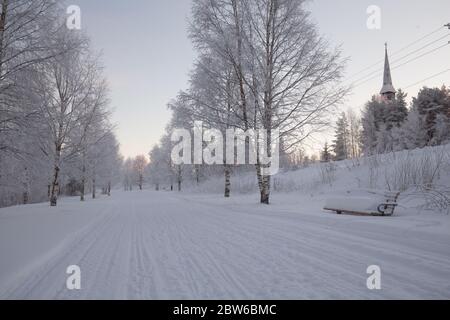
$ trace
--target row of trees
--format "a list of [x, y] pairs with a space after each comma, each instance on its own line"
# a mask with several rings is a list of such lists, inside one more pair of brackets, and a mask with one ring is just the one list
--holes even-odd
[[[343, 112], [337, 120], [336, 125], [335, 139], [333, 142], [332, 148], [334, 152], [334, 159], [338, 161], [351, 158], [358, 158], [361, 154], [361, 121], [357, 115], [351, 109], [347, 113]], [[322, 160], [327, 161], [332, 160], [331, 151], [326, 146], [322, 155]]]
[[406, 96], [402, 91], [398, 92], [396, 100], [392, 103], [381, 101], [374, 99], [367, 103], [362, 118], [362, 147], [365, 154], [370, 155], [372, 154], [420, 148], [445, 144], [450, 142], [450, 88], [443, 86], [440, 88], [433, 88], [423, 87], [419, 92], [417, 96], [413, 98], [409, 109], [405, 100]]
[[60, 1], [48, 0], [0, 0], [1, 7], [0, 26], [0, 206], [39, 201], [48, 198], [52, 206], [57, 206], [58, 195], [64, 192], [65, 186], [73, 192], [75, 188], [84, 200], [87, 185], [95, 198], [97, 186], [102, 186], [104, 193], [109, 193], [121, 166], [118, 146], [110, 120], [108, 90], [99, 57], [91, 51], [88, 37], [80, 31], [67, 29], [65, 7]]
[[443, 86], [439, 88], [422, 87], [417, 96], [413, 98], [409, 108], [406, 99], [407, 95], [403, 91], [399, 90], [394, 101], [387, 101], [375, 95], [365, 106], [360, 120], [353, 112], [342, 113], [336, 123], [335, 139], [331, 148], [327, 145], [322, 152], [322, 161], [341, 160], [358, 157], [361, 153], [369, 155], [420, 148], [445, 144], [450, 142], [450, 88]]
[[[190, 87], [181, 93], [169, 104], [173, 117], [159, 145], [154, 147], [150, 153], [151, 161], [149, 168], [151, 179], [157, 187], [162, 183], [177, 184], [179, 189], [186, 174], [198, 181], [205, 170], [214, 171], [221, 170], [225, 181], [224, 195], [231, 196], [231, 171], [252, 169], [256, 174], [255, 180], [259, 187], [261, 203], [269, 204], [271, 177], [266, 173], [267, 165], [261, 162], [261, 155], [257, 154], [256, 165], [237, 166], [227, 163], [218, 163], [212, 167], [201, 165], [174, 165], [170, 157], [172, 146], [171, 135], [174, 128], [193, 128], [196, 121], [202, 121], [205, 129], [215, 129], [223, 134], [230, 128], [244, 131], [264, 129], [267, 133], [264, 147], [270, 158], [274, 141], [279, 140], [282, 155], [290, 152], [302, 141], [328, 124], [329, 110], [341, 102], [347, 91], [339, 85], [342, 75], [344, 62], [338, 49], [329, 49], [328, 43], [319, 35], [304, 6], [306, 1], [296, 0], [193, 0], [190, 37], [198, 53], [198, 58], [191, 74]], [[279, 130], [279, 137], [271, 134]]]

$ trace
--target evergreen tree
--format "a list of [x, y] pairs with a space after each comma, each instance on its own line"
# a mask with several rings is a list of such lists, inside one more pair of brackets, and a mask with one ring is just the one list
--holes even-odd
[[367, 103], [363, 112], [362, 123], [363, 129], [362, 136], [363, 150], [366, 155], [396, 150], [398, 149], [398, 130], [406, 120], [408, 116], [408, 112], [406, 99], [407, 95], [401, 89], [397, 93], [396, 98], [392, 101], [382, 100], [375, 96], [372, 97], [372, 100]]
[[356, 158], [360, 156], [361, 146], [361, 129], [362, 131], [361, 123], [361, 119], [356, 115], [354, 111], [350, 109], [347, 113], [347, 117], [349, 126], [349, 154], [352, 158]]
[[324, 148], [321, 154], [321, 161], [324, 162], [330, 162], [332, 159], [332, 155], [327, 141], [324, 146]]
[[367, 155], [371, 155], [377, 153], [377, 137], [380, 125], [384, 123], [383, 118], [385, 104], [380, 101], [376, 96], [373, 96], [371, 101], [367, 102], [363, 111], [361, 120], [362, 124], [362, 136], [361, 136], [363, 152]]
[[420, 114], [416, 106], [413, 106], [410, 111], [408, 115], [407, 119], [402, 126], [399, 134], [400, 142], [397, 150], [421, 148], [425, 147], [427, 144], [427, 132], [425, 124], [425, 117]]
[[335, 160], [339, 161], [349, 158], [350, 152], [350, 146], [349, 125], [346, 114], [342, 113], [336, 124], [336, 130], [334, 143], [333, 148], [335, 155]]
[[430, 88], [424, 87], [419, 93], [417, 97], [413, 99], [412, 108], [417, 110], [418, 114], [423, 117], [426, 134], [426, 141], [421, 142], [427, 145], [435, 145], [442, 144], [445, 139], [446, 134], [441, 133], [448, 131], [448, 126], [450, 126], [450, 90], [444, 86], [441, 88]]
[[396, 97], [393, 102], [385, 104], [383, 119], [383, 121], [386, 125], [386, 130], [390, 130], [395, 127], [400, 127], [406, 119], [408, 115], [407, 103], [406, 100], [407, 94], [402, 91], [403, 90], [398, 90]]

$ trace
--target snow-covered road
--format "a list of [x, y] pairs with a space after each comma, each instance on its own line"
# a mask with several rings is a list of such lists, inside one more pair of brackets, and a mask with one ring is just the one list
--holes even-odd
[[[448, 217], [419, 215], [384, 218], [340, 216], [320, 211], [322, 201], [294, 196], [274, 197], [274, 204], [268, 207], [255, 204], [256, 196], [241, 196], [227, 201], [218, 197], [144, 191], [118, 194], [81, 204], [75, 199], [64, 200], [54, 212], [44, 204], [0, 210], [0, 298], [115, 299], [227, 299], [373, 298], [450, 298], [450, 226]], [[366, 288], [366, 268], [371, 265], [381, 266], [382, 291], [371, 291]], [[81, 267], [81, 290], [70, 291], [66, 287], [66, 268], [72, 264]]]

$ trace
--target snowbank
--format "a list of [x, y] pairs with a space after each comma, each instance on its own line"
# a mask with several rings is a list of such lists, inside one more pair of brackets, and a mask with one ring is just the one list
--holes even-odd
[[[370, 190], [381, 192], [388, 190], [402, 191], [399, 201], [401, 207], [427, 209], [448, 214], [450, 194], [450, 145], [445, 146], [429, 147], [418, 150], [396, 152], [382, 155], [329, 163], [318, 163], [296, 170], [283, 171], [272, 178], [272, 188], [273, 194], [281, 193], [292, 193], [300, 195], [326, 195], [330, 197], [337, 195], [342, 195], [349, 191]], [[245, 174], [233, 175], [231, 181], [233, 194], [257, 193], [257, 182], [254, 172]], [[185, 185], [189, 192], [206, 193], [223, 193], [224, 184], [223, 177], [217, 176], [202, 182], [199, 186]], [[432, 191], [438, 191], [435, 195]]]

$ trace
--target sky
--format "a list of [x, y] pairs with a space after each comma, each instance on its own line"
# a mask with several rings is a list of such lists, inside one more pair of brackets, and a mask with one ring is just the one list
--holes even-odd
[[[102, 52], [105, 71], [110, 87], [111, 104], [114, 110], [113, 118], [122, 153], [126, 157], [133, 157], [140, 154], [146, 155], [154, 144], [158, 143], [170, 118], [167, 103], [176, 96], [179, 91], [187, 88], [189, 74], [196, 56], [187, 35], [191, 0], [71, 0], [71, 4], [78, 5], [81, 10], [82, 28], [91, 38], [94, 49]], [[450, 30], [440, 27], [450, 22], [450, 0], [413, 1], [409, 0], [316, 0], [306, 4], [321, 34], [328, 40], [331, 46], [340, 46], [344, 57], [348, 58], [345, 83], [360, 82], [369, 73], [375, 78], [355, 87], [341, 109], [346, 110], [350, 108], [358, 111], [370, 97], [380, 91], [383, 77], [376, 71], [382, 72], [384, 53], [384, 45], [387, 41], [391, 59], [392, 75], [395, 88], [406, 88], [410, 100], [423, 85], [432, 86], [450, 85], [450, 72], [422, 81], [450, 68], [450, 44], [414, 61], [409, 60], [450, 42]], [[367, 28], [367, 20], [372, 16], [366, 12], [373, 4], [380, 9], [380, 29]], [[307, 146], [311, 153], [319, 152], [325, 139], [331, 141], [332, 129], [327, 133], [319, 136]], [[432, 32], [436, 32], [409, 47], [407, 46]], [[416, 53], [408, 55], [421, 47], [425, 47]], [[395, 67], [407, 62], [404, 66]]]

